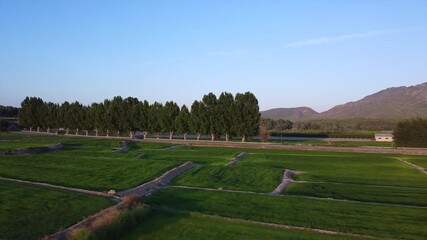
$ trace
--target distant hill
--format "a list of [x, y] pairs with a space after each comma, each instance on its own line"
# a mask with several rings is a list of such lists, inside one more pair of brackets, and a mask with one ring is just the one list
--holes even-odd
[[[292, 120], [325, 119], [340, 119], [363, 118], [372, 118], [399, 119], [410, 118], [419, 116], [422, 117], [427, 117], [427, 82], [418, 85], [407, 87], [395, 87], [386, 89], [365, 97], [360, 100], [336, 106], [322, 113], [318, 113], [311, 109], [306, 107], [300, 108], [282, 108], [273, 109], [261, 112], [262, 116], [277, 119], [282, 118]], [[307, 110], [307, 112], [302, 111], [301, 109]]]
[[276, 108], [261, 112], [262, 117], [266, 118], [270, 118], [275, 120], [280, 119], [287, 119], [293, 121], [302, 120], [312, 118], [319, 113], [308, 107], [298, 107], [296, 108]]

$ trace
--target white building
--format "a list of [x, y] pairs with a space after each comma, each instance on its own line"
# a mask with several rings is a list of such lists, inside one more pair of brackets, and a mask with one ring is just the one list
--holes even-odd
[[375, 134], [375, 141], [382, 142], [393, 142], [393, 135], [391, 134]]

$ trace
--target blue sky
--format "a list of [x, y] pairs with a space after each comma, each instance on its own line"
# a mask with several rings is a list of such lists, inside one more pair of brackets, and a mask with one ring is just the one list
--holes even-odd
[[315, 1], [142, 1], [67, 1], [63, 0], [47, 1], [0, 0], [0, 104], [18, 106], [25, 96], [38, 96], [47, 101], [59, 102], [77, 100], [85, 104], [96, 102], [118, 95], [163, 102], [170, 100], [189, 105], [209, 92], [219, 93], [227, 91], [232, 93], [250, 91], [257, 96], [262, 110], [277, 107], [309, 106], [318, 111], [324, 111], [338, 104], [356, 100], [387, 87], [415, 85], [427, 81], [427, 1], [360, 0], [350, 1], [335, 0]]

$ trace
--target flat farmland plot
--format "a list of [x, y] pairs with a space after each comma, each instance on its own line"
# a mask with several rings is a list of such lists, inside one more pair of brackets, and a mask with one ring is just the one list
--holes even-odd
[[152, 216], [142, 224], [131, 231], [122, 238], [126, 240], [148, 239], [169, 240], [179, 240], [183, 239], [190, 240], [197, 240], [201, 239], [212, 240], [235, 239], [250, 240], [281, 239], [312, 240], [341, 240], [360, 239], [340, 236], [335, 236], [311, 232], [285, 229], [279, 229], [274, 227], [262, 226], [254, 224], [243, 223], [240, 221], [230, 221], [222, 219], [218, 217], [209, 217], [195, 213], [179, 213], [167, 211], [156, 210], [152, 210]]
[[89, 196], [84, 194], [54, 190], [48, 188], [25, 185], [0, 181], [0, 239], [39, 239], [45, 235], [54, 233], [73, 224], [78, 221], [100, 210], [114, 204], [112, 200], [102, 197]]
[[234, 218], [298, 226], [331, 230], [336, 231], [399, 239], [425, 239], [427, 235], [425, 224], [427, 220], [427, 208], [391, 206], [377, 205], [313, 199], [294, 196], [285, 196], [281, 197], [255, 194], [219, 192], [186, 189], [168, 188], [157, 193], [145, 199], [146, 203], [156, 206], [188, 211]]
[[[121, 190], [133, 187], [152, 179], [172, 168], [185, 162], [181, 160], [170, 160], [166, 161], [154, 159], [142, 159], [137, 156], [143, 153], [144, 149], [140, 144], [132, 143], [129, 146], [129, 152], [125, 153], [116, 153], [112, 152], [113, 148], [120, 147], [120, 141], [116, 140], [108, 140], [76, 138], [67, 138], [63, 137], [59, 139], [64, 144], [64, 148], [60, 150], [43, 154], [27, 155], [8, 155], [0, 156], [0, 176], [4, 177], [51, 183], [65, 186], [104, 191], [112, 189], [117, 190]], [[153, 148], [153, 145], [148, 145], [147, 149]]]

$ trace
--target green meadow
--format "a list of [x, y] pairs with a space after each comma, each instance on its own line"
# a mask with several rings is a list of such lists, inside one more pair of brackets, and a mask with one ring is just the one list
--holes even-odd
[[47, 188], [0, 181], [0, 239], [38, 239], [44, 236], [68, 227], [90, 215], [111, 205], [116, 204], [112, 200], [102, 197], [96, 197], [78, 193], [55, 190]]
[[[83, 137], [10, 134], [2, 133], [0, 137], [0, 149], [6, 150], [21, 148], [47, 146], [59, 142], [65, 145], [63, 149], [39, 154], [25, 155], [0, 155], [0, 177], [19, 179], [99, 191], [122, 190], [137, 186], [153, 179], [172, 168], [188, 161], [194, 161], [197, 166], [174, 178], [170, 186], [143, 199], [151, 207], [150, 214], [136, 227], [127, 230], [126, 239], [227, 239], [265, 239], [352, 239], [347, 236], [340, 235], [334, 236], [309, 230], [321, 229], [364, 236], [351, 238], [427, 239], [427, 175], [412, 166], [395, 159], [399, 157], [422, 167], [427, 167], [427, 156], [351, 153], [318, 151], [253, 149], [245, 149], [210, 147], [195, 147], [184, 145], [170, 150], [171, 144], [162, 143], [134, 142], [129, 143], [129, 151], [125, 153], [116, 153], [111, 150], [121, 146], [120, 139], [96, 139]], [[35, 239], [71, 225], [86, 216], [112, 204], [109, 199], [1, 181], [1, 217], [0, 238]], [[281, 181], [285, 169], [300, 171], [282, 195], [276, 196], [269, 195]], [[277, 228], [260, 224], [250, 224], [245, 220], [309, 228], [305, 231]], [[235, 166], [225, 165], [241, 152], [248, 153]], [[45, 227], [39, 228], [41, 215]], [[26, 229], [19, 227], [25, 222]], [[190, 189], [181, 187], [192, 187], [201, 189]]]

